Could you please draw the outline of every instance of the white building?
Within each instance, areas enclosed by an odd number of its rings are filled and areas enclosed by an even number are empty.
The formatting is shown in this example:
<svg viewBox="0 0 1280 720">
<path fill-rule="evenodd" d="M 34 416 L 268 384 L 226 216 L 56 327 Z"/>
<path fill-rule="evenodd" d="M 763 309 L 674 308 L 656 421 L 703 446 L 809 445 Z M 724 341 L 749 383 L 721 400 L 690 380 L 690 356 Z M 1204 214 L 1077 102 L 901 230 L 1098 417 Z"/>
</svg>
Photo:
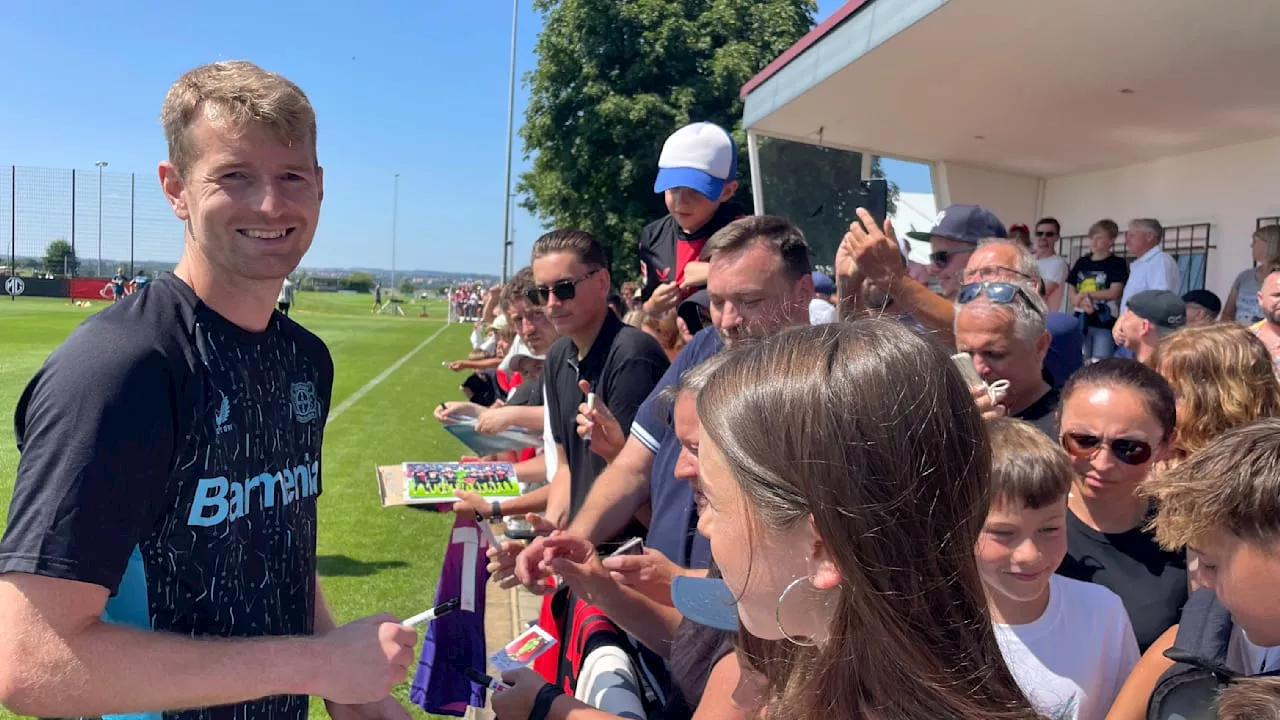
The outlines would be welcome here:
<svg viewBox="0 0 1280 720">
<path fill-rule="evenodd" d="M 915 160 L 930 165 L 935 204 L 978 203 L 994 211 L 1006 225 L 1054 215 L 1063 225 L 1063 254 L 1074 260 L 1071 244 L 1096 220 L 1109 216 L 1123 227 L 1132 217 L 1157 217 L 1168 229 L 1164 246 L 1180 258 L 1186 288 L 1204 285 L 1225 298 L 1235 275 L 1251 265 L 1250 236 L 1259 225 L 1280 221 L 1280 4 L 1275 0 L 851 0 L 743 87 L 744 121 L 753 158 L 752 177 L 759 177 L 757 139 L 767 136 L 862 152 L 866 169 L 872 155 Z M 769 199 L 757 181 L 756 212 L 769 211 Z"/>
</svg>

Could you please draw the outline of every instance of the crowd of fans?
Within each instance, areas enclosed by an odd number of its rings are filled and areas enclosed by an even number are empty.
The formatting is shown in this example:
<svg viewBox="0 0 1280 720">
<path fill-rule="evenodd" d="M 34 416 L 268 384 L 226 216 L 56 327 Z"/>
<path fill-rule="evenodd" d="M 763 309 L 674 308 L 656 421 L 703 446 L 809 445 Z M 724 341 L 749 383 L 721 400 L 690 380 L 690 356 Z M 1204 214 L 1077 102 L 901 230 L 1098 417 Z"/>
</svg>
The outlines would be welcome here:
<svg viewBox="0 0 1280 720">
<path fill-rule="evenodd" d="M 530 667 L 506 672 L 490 703 L 500 720 L 639 718 L 950 720 L 1280 718 L 1280 230 L 1262 228 L 1253 238 L 1255 267 L 1243 269 L 1225 304 L 1205 291 L 1185 295 L 1156 219 L 1134 219 L 1125 229 L 1125 259 L 1112 252 L 1120 227 L 1101 219 L 1090 229 L 1090 254 L 1069 267 L 1056 253 L 1061 227 L 1052 218 L 1012 230 L 981 206 L 948 206 L 930 230 L 899 239 L 891 224 L 859 208 L 824 276 L 799 228 L 783 217 L 751 216 L 734 203 L 737 149 L 724 129 L 699 122 L 676 131 L 662 148 L 654 186 L 670 213 L 643 229 L 639 268 L 612 268 L 600 240 L 578 229 L 556 229 L 535 241 L 529 263 L 500 288 L 455 294 L 455 313 L 476 322 L 463 399 L 440 402 L 438 419 L 469 413 L 482 434 L 519 426 L 542 436 L 542 447 L 511 456 L 525 492 L 500 502 L 461 492 L 453 510 L 508 524 L 507 538 L 488 552 L 490 582 L 545 595 L 539 626 L 561 640 Z M 323 342 L 277 309 L 275 297 L 311 242 L 322 199 L 312 107 L 296 84 L 247 62 L 219 62 L 189 71 L 172 86 L 161 114 L 170 150 L 159 179 L 188 235 L 179 267 L 85 322 L 48 360 L 21 395 L 14 421 L 21 460 L 0 553 L 0 702 L 22 715 L 69 717 L 190 708 L 192 718 L 304 718 L 315 695 L 335 719 L 409 717 L 391 692 L 413 661 L 417 631 L 386 614 L 338 624 L 323 600 L 315 551 L 322 437 L 332 396 L 333 361 Z M 908 262 L 910 242 L 930 244 L 930 269 Z M 261 227 L 228 227 L 229 216 Z"/>
<path fill-rule="evenodd" d="M 1252 238 L 1255 266 L 1240 273 L 1226 302 L 1204 289 L 1186 292 L 1157 220 L 1137 218 L 1123 232 L 1107 218 L 1089 228 L 1089 252 L 1070 265 L 1058 254 L 1062 226 L 1053 218 L 1010 227 L 979 206 L 948 206 L 930 231 L 905 238 L 860 210 L 834 259 L 835 278 L 815 271 L 806 239 L 786 218 L 747 215 L 727 200 L 735 189 L 732 139 L 717 127 L 699 124 L 678 130 L 665 145 L 655 185 L 671 213 L 644 229 L 640 283 L 624 282 L 619 295 L 599 241 L 580 231 L 556 230 L 535 242 L 531 264 L 508 282 L 494 311 L 512 348 L 481 363 L 523 362 L 514 393 L 532 382 L 538 390 L 483 408 L 445 402 L 436 415 L 473 411 L 493 429 L 518 424 L 546 435 L 546 451 L 523 462 L 541 481 L 533 492 L 498 504 L 464 493 L 455 509 L 531 522 L 538 537 L 490 552 L 493 582 L 546 595 L 543 618 L 564 629 L 588 613 L 603 613 L 612 625 L 586 653 L 505 676 L 513 687 L 492 698 L 498 717 L 738 717 L 1171 718 L 1218 710 L 1220 718 L 1280 715 L 1280 680 L 1254 679 L 1280 670 L 1280 364 L 1280 227 L 1263 228 Z M 911 242 L 929 242 L 932 265 L 925 274 L 907 260 Z M 643 555 L 610 554 L 633 536 L 645 538 Z M 1215 623 L 1221 642 L 1206 645 L 1206 623 Z M 593 653 L 614 653 L 622 662 L 592 663 Z"/>
</svg>

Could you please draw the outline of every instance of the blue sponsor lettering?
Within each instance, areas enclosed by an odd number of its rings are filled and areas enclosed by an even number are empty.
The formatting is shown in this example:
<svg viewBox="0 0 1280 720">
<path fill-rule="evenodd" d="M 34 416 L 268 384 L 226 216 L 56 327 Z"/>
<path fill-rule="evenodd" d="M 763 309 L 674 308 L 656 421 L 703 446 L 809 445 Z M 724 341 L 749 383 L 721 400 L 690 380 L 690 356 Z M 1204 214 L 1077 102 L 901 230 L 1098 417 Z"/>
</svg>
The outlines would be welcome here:
<svg viewBox="0 0 1280 720">
<path fill-rule="evenodd" d="M 314 496 L 318 493 L 319 463 L 314 461 L 271 473 L 263 473 L 242 482 L 229 480 L 225 477 L 203 478 L 198 481 L 188 516 L 188 526 L 211 527 L 226 522 L 234 522 L 259 509 L 274 508 L 278 498 L 282 508 L 300 499 Z"/>
</svg>

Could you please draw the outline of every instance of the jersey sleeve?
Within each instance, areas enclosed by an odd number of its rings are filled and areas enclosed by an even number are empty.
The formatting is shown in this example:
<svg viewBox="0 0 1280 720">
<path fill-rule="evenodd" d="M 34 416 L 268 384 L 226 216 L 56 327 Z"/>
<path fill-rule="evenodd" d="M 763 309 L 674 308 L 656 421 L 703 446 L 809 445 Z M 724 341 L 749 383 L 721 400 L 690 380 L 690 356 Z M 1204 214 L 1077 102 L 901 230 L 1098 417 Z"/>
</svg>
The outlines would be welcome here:
<svg viewBox="0 0 1280 720">
<path fill-rule="evenodd" d="M 655 268 L 658 261 L 654 253 L 653 247 L 656 241 L 656 237 L 660 222 L 655 222 L 647 225 L 641 231 L 638 243 L 637 253 L 640 264 L 643 285 L 641 289 L 641 301 L 646 303 L 660 283 Z"/>
<path fill-rule="evenodd" d="M 83 327 L 53 354 L 24 390 L 15 414 L 15 429 L 21 454 L 7 527 L 0 543 L 0 572 L 20 572 L 101 585 L 114 594 L 135 546 L 151 531 L 170 473 L 176 442 L 176 401 L 165 359 L 155 348 L 120 342 L 118 332 L 103 324 L 96 333 Z"/>
</svg>

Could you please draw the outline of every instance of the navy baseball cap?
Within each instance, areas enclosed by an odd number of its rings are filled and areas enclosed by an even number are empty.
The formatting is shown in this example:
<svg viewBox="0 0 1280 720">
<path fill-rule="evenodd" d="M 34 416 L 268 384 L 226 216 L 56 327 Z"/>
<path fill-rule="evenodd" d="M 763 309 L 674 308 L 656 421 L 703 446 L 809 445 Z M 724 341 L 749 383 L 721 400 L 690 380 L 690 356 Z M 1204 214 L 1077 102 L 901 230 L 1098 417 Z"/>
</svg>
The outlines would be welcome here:
<svg viewBox="0 0 1280 720">
<path fill-rule="evenodd" d="M 686 618 L 702 625 L 725 631 L 735 631 L 739 629 L 739 623 L 736 598 L 721 578 L 702 578 L 679 575 L 672 580 L 670 593 L 674 607 Z"/>
<path fill-rule="evenodd" d="M 932 236 L 942 237 L 958 242 L 976 245 L 981 239 L 989 237 L 1007 238 L 1008 234 L 1005 227 L 995 214 L 978 205 L 953 204 L 944 209 L 935 219 L 934 226 L 929 232 L 911 232 L 907 234 L 911 239 L 928 242 Z"/>
<path fill-rule="evenodd" d="M 835 293 L 836 288 L 833 279 L 829 276 L 822 272 L 814 271 L 812 274 L 812 279 L 814 286 L 815 293 L 826 295 L 831 295 Z"/>
<path fill-rule="evenodd" d="M 1199 305 L 1209 311 L 1212 315 L 1217 316 L 1221 311 L 1222 303 L 1219 297 L 1210 291 L 1205 289 L 1190 290 L 1182 296 L 1183 303 L 1193 303 Z"/>
</svg>

